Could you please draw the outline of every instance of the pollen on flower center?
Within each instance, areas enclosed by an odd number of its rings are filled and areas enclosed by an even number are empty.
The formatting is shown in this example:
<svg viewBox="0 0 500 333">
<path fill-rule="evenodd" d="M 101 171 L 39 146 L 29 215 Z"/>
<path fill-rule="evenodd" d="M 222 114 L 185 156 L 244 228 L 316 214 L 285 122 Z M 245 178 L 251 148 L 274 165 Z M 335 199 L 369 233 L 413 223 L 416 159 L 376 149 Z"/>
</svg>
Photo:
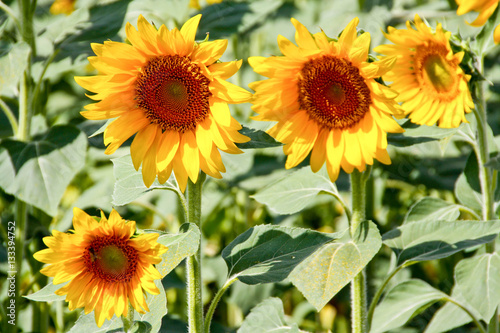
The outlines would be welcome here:
<svg viewBox="0 0 500 333">
<path fill-rule="evenodd" d="M 442 99 L 453 99 L 456 97 L 457 85 L 459 82 L 456 72 L 458 65 L 457 61 L 454 59 L 450 61 L 446 59 L 447 50 L 444 46 L 432 44 L 426 47 L 417 47 L 415 57 L 415 68 L 417 79 L 423 87 L 427 87 L 428 92 L 434 96 L 438 96 Z"/>
<path fill-rule="evenodd" d="M 308 60 L 300 72 L 298 81 L 299 93 L 299 104 L 301 109 L 306 110 L 310 117 L 316 121 L 321 125 L 331 129 L 334 128 L 343 129 L 351 127 L 360 121 L 368 111 L 371 103 L 371 98 L 370 91 L 363 78 L 360 74 L 359 69 L 351 64 L 348 60 L 331 56 L 324 56 L 324 57 Z"/>
<path fill-rule="evenodd" d="M 83 257 L 85 265 L 88 271 L 97 277 L 108 282 L 128 282 L 135 274 L 138 259 L 137 250 L 126 243 L 126 239 L 119 238 L 114 236 L 104 236 L 95 238 L 85 250 Z"/>
<path fill-rule="evenodd" d="M 163 130 L 174 130 L 182 132 L 195 128 L 197 124 L 205 119 L 209 111 L 209 99 L 211 95 L 209 88 L 210 80 L 202 74 L 200 68 L 186 57 L 174 55 L 170 56 L 161 56 L 151 59 L 139 75 L 136 84 L 136 101 L 138 106 L 143 109 L 151 122 L 160 125 Z"/>
</svg>

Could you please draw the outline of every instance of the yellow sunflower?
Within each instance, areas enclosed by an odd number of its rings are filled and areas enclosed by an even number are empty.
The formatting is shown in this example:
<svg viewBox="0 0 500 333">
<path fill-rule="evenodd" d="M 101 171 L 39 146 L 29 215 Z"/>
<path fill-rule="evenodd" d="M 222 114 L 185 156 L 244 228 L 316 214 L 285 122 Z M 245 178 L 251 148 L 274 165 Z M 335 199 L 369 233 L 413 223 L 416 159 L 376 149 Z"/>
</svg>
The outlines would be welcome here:
<svg viewBox="0 0 500 333">
<path fill-rule="evenodd" d="M 201 7 L 199 3 L 199 0 L 190 0 L 189 5 L 189 7 L 199 10 L 201 9 Z M 222 2 L 222 0 L 206 0 L 206 1 L 208 5 L 217 4 Z"/>
<path fill-rule="evenodd" d="M 51 14 L 56 15 L 61 14 L 70 15 L 75 9 L 75 4 L 76 0 L 55 0 L 51 6 L 49 10 Z"/>
<path fill-rule="evenodd" d="M 333 182 L 337 179 L 340 167 L 349 174 L 356 168 L 360 171 L 364 171 L 367 164 L 373 164 L 374 158 L 385 164 L 391 163 L 387 150 L 387 132 L 400 132 L 404 131 L 392 117 L 402 113 L 394 99 L 397 93 L 374 80 L 390 69 L 394 61 L 388 58 L 382 61 L 368 63 L 368 53 L 370 41 L 370 33 L 363 33 L 358 38 L 356 29 L 359 19 L 353 19 L 344 30 L 337 41 L 332 41 L 322 32 L 311 35 L 304 25 L 292 18 L 292 22 L 296 29 L 295 39 L 298 47 L 282 36 L 278 36 L 278 44 L 284 56 L 265 57 L 250 57 L 249 62 L 256 72 L 270 79 L 251 83 L 250 87 L 254 90 L 253 110 L 260 114 L 255 118 L 259 120 L 279 122 L 267 132 L 285 145 L 283 150 L 287 156 L 286 168 L 291 168 L 302 162 L 311 151 L 310 164 L 313 171 L 317 172 L 326 161 L 328 173 Z"/>
<path fill-rule="evenodd" d="M 54 230 L 51 236 L 42 239 L 48 248 L 33 254 L 36 260 L 50 264 L 42 269 L 41 273 L 54 278 L 53 283 L 58 284 L 70 281 L 66 285 L 56 291 L 57 295 L 66 295 L 70 310 L 84 306 L 85 315 L 94 310 L 96 323 L 100 327 L 106 318 L 111 319 L 113 314 L 127 316 L 129 302 L 138 312 L 143 313 L 149 310 L 144 297 L 144 291 L 153 294 L 160 294 L 154 283 L 155 278 L 160 280 L 161 276 L 153 265 L 161 261 L 160 255 L 166 251 L 166 247 L 156 242 L 159 235 L 154 233 L 144 234 L 134 236 L 136 226 L 134 221 L 125 222 L 115 210 L 111 212 L 108 220 L 102 212 L 99 222 L 78 208 L 74 208 L 73 229 L 68 234 Z"/>
<path fill-rule="evenodd" d="M 471 11 L 479 12 L 479 14 L 475 20 L 470 24 L 473 26 L 483 26 L 495 11 L 500 1 L 498 0 L 455 0 L 458 5 L 457 15 L 462 15 Z M 500 43 L 500 24 L 494 29 L 494 40 L 496 44 Z"/>
<path fill-rule="evenodd" d="M 237 72 L 241 65 L 241 61 L 217 62 L 227 47 L 227 40 L 195 43 L 195 35 L 201 15 L 197 15 L 186 22 L 180 30 L 176 29 L 168 30 L 163 24 L 158 30 L 141 15 L 138 20 L 138 31 L 129 22 L 126 27 L 127 38 L 131 44 L 109 41 L 99 44 L 91 44 L 96 56 L 89 57 L 89 61 L 100 73 L 95 76 L 75 78 L 79 85 L 97 94 L 88 97 L 99 103 L 87 105 L 82 113 L 85 118 L 97 120 L 119 117 L 108 125 L 104 133 L 105 153 L 110 155 L 130 137 L 136 133 L 130 149 L 134 167 L 138 170 L 141 164 L 144 183 L 149 188 L 157 176 L 160 183 L 164 183 L 173 171 L 182 190 L 186 187 L 188 176 L 195 184 L 200 170 L 213 177 L 221 178 L 220 172 L 225 171 L 219 151 L 230 153 L 242 153 L 234 144 L 250 140 L 237 131 L 242 127 L 230 114 L 228 103 L 240 103 L 249 101 L 251 94 L 245 90 L 230 83 L 225 80 Z"/>
<path fill-rule="evenodd" d="M 470 76 L 465 74 L 459 65 L 464 55 L 463 51 L 453 54 L 449 41 L 451 33 L 443 30 L 441 24 L 437 25 L 435 32 L 422 21 L 419 16 L 415 15 L 415 30 L 407 20 L 407 29 L 396 29 L 390 26 L 385 37 L 396 45 L 383 45 L 376 47 L 374 51 L 387 55 L 383 58 L 397 56 L 396 65 L 387 73 L 383 76 L 384 80 L 391 81 L 391 87 L 399 93 L 396 101 L 401 102 L 406 115 L 408 115 L 411 121 L 417 124 L 433 125 L 437 122 L 440 127 L 447 128 L 458 127 L 461 122 L 466 122 L 465 116 L 474 106 L 468 86 Z"/>
</svg>

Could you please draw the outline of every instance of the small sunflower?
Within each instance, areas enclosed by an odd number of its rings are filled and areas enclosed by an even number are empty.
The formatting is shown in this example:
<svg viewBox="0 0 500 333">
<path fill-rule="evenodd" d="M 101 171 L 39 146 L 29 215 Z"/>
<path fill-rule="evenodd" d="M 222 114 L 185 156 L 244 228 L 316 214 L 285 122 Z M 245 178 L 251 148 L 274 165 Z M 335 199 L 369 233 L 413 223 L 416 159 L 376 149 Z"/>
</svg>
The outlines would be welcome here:
<svg viewBox="0 0 500 333">
<path fill-rule="evenodd" d="M 111 212 L 108 220 L 102 212 L 99 222 L 78 208 L 74 208 L 73 229 L 68 234 L 53 229 L 53 235 L 42 239 L 49 248 L 34 253 L 34 259 L 51 265 L 42 268 L 41 273 L 48 276 L 54 277 L 53 283 L 58 284 L 70 281 L 66 285 L 56 291 L 57 295 L 66 295 L 70 310 L 84 306 L 85 315 L 94 310 L 96 323 L 100 328 L 106 318 L 111 319 L 113 314 L 127 316 L 129 302 L 137 312 L 144 313 L 149 310 L 144 297 L 144 291 L 153 294 L 160 294 L 154 283 L 155 278 L 160 280 L 161 276 L 153 265 L 161 262 L 160 255 L 167 251 L 166 247 L 156 242 L 159 235 L 154 233 L 142 234 L 134 237 L 136 226 L 134 221 L 125 222 L 115 210 Z"/>
<path fill-rule="evenodd" d="M 475 20 L 470 24 L 473 26 L 481 26 L 485 24 L 488 19 L 492 16 L 499 4 L 500 0 L 455 0 L 458 5 L 457 15 L 462 15 L 471 11 L 479 12 L 479 14 Z M 494 29 L 494 39 L 495 43 L 500 44 L 500 24 Z"/>
<path fill-rule="evenodd" d="M 394 61 L 390 59 L 368 63 L 368 52 L 370 41 L 370 33 L 363 33 L 358 38 L 356 29 L 359 19 L 353 19 L 344 30 L 337 41 L 332 41 L 322 32 L 311 35 L 304 25 L 292 18 L 292 22 L 296 29 L 295 37 L 298 47 L 282 36 L 278 36 L 278 44 L 284 56 L 265 57 L 250 57 L 249 62 L 256 72 L 270 79 L 251 83 L 250 87 L 255 91 L 252 109 L 258 113 L 257 120 L 272 121 L 279 122 L 267 132 L 285 145 L 283 150 L 287 156 L 286 168 L 291 168 L 302 162 L 311 151 L 310 161 L 311 169 L 316 173 L 325 162 L 332 182 L 338 178 L 340 167 L 349 174 L 356 168 L 360 171 L 364 171 L 367 164 L 373 164 L 374 158 L 385 164 L 391 163 L 387 150 L 387 132 L 400 132 L 404 131 L 392 117 L 402 113 L 394 99 L 397 93 L 374 80 L 390 69 Z"/>
<path fill-rule="evenodd" d="M 88 119 L 99 120 L 119 117 L 108 125 L 104 132 L 105 154 L 111 154 L 130 137 L 135 134 L 130 150 L 133 163 L 137 171 L 142 163 L 143 182 L 149 188 L 157 176 L 160 183 L 164 183 L 173 171 L 182 190 L 186 187 L 188 177 L 196 184 L 200 169 L 212 177 L 221 178 L 220 172 L 225 171 L 219 151 L 236 154 L 242 151 L 234 144 L 250 140 L 237 131 L 242 127 L 230 114 L 228 103 L 241 103 L 249 101 L 252 94 L 224 80 L 237 73 L 242 61 L 217 62 L 227 47 L 227 40 L 196 43 L 195 36 L 201 15 L 197 15 L 186 22 L 180 30 L 176 29 L 168 30 L 163 24 L 158 30 L 141 15 L 138 20 L 138 31 L 128 22 L 126 28 L 127 37 L 131 44 L 109 41 L 99 44 L 91 44 L 96 56 L 89 57 L 89 61 L 100 73 L 95 76 L 75 78 L 79 85 L 97 94 L 89 97 L 100 102 L 88 105 L 82 115 Z"/>
<path fill-rule="evenodd" d="M 416 14 L 414 30 L 408 20 L 406 24 L 407 29 L 396 29 L 390 26 L 385 37 L 396 45 L 381 45 L 373 49 L 377 52 L 387 55 L 386 57 L 397 57 L 396 65 L 387 73 L 383 76 L 384 80 L 391 81 L 391 87 L 399 93 L 397 101 L 403 103 L 402 107 L 412 122 L 419 124 L 432 125 L 438 122 L 439 127 L 448 128 L 458 127 L 461 122 L 466 122 L 465 113 L 469 113 L 474 106 L 468 86 L 470 76 L 465 74 L 459 65 L 464 55 L 463 52 L 453 53 L 449 40 L 452 32 L 444 31 L 440 23 L 438 24 L 434 33 Z"/>
<path fill-rule="evenodd" d="M 51 14 L 55 15 L 62 14 L 69 15 L 75 10 L 75 6 L 76 0 L 55 0 L 51 6 L 49 10 Z"/>
</svg>

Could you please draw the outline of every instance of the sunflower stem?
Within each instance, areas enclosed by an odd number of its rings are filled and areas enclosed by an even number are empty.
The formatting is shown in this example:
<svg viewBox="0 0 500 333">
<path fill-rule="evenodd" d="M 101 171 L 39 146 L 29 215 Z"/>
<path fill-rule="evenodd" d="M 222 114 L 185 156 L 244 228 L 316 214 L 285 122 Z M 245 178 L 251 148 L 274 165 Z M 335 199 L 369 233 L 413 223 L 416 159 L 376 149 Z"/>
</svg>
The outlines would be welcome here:
<svg viewBox="0 0 500 333">
<path fill-rule="evenodd" d="M 132 305 L 130 304 L 128 304 L 128 309 L 127 316 L 121 316 L 121 317 L 123 324 L 123 328 L 125 333 L 130 332 L 128 331 L 132 328 L 134 320 L 135 311 Z"/>
<path fill-rule="evenodd" d="M 351 283 L 351 319 L 352 333 L 365 333 L 367 328 L 366 305 L 366 278 L 364 269 L 357 275 L 356 275 Z M 361 172 L 355 169 L 351 175 L 352 214 L 352 217 L 350 223 L 350 231 L 351 237 L 354 237 L 356 231 L 360 225 L 365 219 L 366 211 L 366 190 L 365 186 L 368 176 Z"/>
<path fill-rule="evenodd" d="M 186 262 L 187 274 L 187 286 L 188 308 L 188 325 L 190 333 L 202 333 L 204 330 L 202 292 L 201 265 L 201 235 L 197 252 L 192 256 L 188 257 Z M 188 220 L 187 222 L 194 223 L 201 228 L 201 198 L 202 186 L 206 176 L 202 171 L 196 183 L 194 183 L 188 178 L 187 190 Z"/>
<path fill-rule="evenodd" d="M 475 84 L 476 103 L 474 110 L 474 114 L 477 121 L 477 138 L 475 146 L 475 152 L 478 160 L 479 176 L 483 200 L 482 205 L 482 216 L 483 220 L 490 220 L 495 219 L 494 200 L 494 195 L 496 188 L 497 179 L 497 174 L 496 170 L 492 170 L 485 165 L 488 161 L 489 157 L 488 134 L 489 126 L 487 120 L 487 113 L 484 90 L 485 81 L 477 81 Z M 497 307 L 488 325 L 487 329 L 488 333 L 499 333 L 499 311 Z M 485 245 L 487 253 L 495 253 L 495 239 Z M 480 57 L 479 62 L 480 73 L 484 73 L 484 58 Z"/>
<path fill-rule="evenodd" d="M 207 314 L 205 320 L 205 328 L 204 333 L 209 333 L 210 331 L 210 327 L 212 318 L 216 308 L 221 298 L 224 293 L 234 282 L 238 280 L 237 277 L 235 277 L 231 279 L 226 281 L 224 285 L 218 291 L 212 301 L 207 312 Z"/>
</svg>

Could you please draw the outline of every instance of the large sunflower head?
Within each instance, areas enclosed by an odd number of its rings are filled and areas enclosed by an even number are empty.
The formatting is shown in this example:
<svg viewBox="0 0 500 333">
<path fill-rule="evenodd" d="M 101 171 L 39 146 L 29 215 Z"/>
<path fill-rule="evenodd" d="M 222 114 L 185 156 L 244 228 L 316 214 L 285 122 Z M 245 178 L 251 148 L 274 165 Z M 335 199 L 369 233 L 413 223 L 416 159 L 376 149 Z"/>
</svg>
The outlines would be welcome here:
<svg viewBox="0 0 500 333">
<path fill-rule="evenodd" d="M 492 16 L 498 6 L 500 0 L 455 0 L 458 5 L 457 11 L 457 15 L 462 15 L 471 11 L 479 12 L 479 13 L 475 20 L 469 24 L 473 26 L 481 26 L 485 24 L 488 19 Z M 500 44 L 500 24 L 494 29 L 494 39 L 495 43 Z"/>
<path fill-rule="evenodd" d="M 87 118 L 97 120 L 118 118 L 108 125 L 104 133 L 104 142 L 107 147 L 106 154 L 111 154 L 130 137 L 135 134 L 130 150 L 134 166 L 137 171 L 141 165 L 144 184 L 149 187 L 158 175 L 159 183 L 164 183 L 173 171 L 182 190 L 186 187 L 188 177 L 196 183 L 200 169 L 212 177 L 221 178 L 220 172 L 225 172 L 219 150 L 230 153 L 242 153 L 234 144 L 250 140 L 237 131 L 242 127 L 230 114 L 228 103 L 248 102 L 252 94 L 224 80 L 237 73 L 242 61 L 217 62 L 227 47 L 227 39 L 195 43 L 195 35 L 201 15 L 197 15 L 186 22 L 180 30 L 176 29 L 168 30 L 163 24 L 158 30 L 143 17 L 139 17 L 137 31 L 129 22 L 125 28 L 129 43 L 107 41 L 102 44 L 91 44 L 96 56 L 89 57 L 89 61 L 100 73 L 95 76 L 74 78 L 82 87 L 97 94 L 88 97 L 99 102 L 88 105 L 82 115 Z"/>
<path fill-rule="evenodd" d="M 74 208 L 73 229 L 68 234 L 54 230 L 52 235 L 43 239 L 48 248 L 34 254 L 35 259 L 51 265 L 42 268 L 41 273 L 54 278 L 53 283 L 58 284 L 69 281 L 66 285 L 56 291 L 57 295 L 66 295 L 70 310 L 81 307 L 85 308 L 85 315 L 94 310 L 96 323 L 100 327 L 106 318 L 110 320 L 113 314 L 127 316 L 129 302 L 138 312 L 143 313 L 149 310 L 144 297 L 144 293 L 159 294 L 159 290 L 154 283 L 155 278 L 160 280 L 161 276 L 153 265 L 161 262 L 160 255 L 166 251 L 166 247 L 156 242 L 159 235 L 154 233 L 135 235 L 135 221 L 124 221 L 115 210 L 111 212 L 108 219 L 102 214 L 99 222 L 78 208 Z"/>
<path fill-rule="evenodd" d="M 332 181 L 337 179 L 341 166 L 348 174 L 356 168 L 361 171 L 375 159 L 387 164 L 391 162 L 386 150 L 387 144 L 387 132 L 403 132 L 392 116 L 402 114 L 394 100 L 397 93 L 374 80 L 390 69 L 393 59 L 387 59 L 383 61 L 368 62 L 368 53 L 370 41 L 369 32 L 357 36 L 356 27 L 359 21 L 356 17 L 346 27 L 337 41 L 331 40 L 322 32 L 311 35 L 304 25 L 292 18 L 292 22 L 296 29 L 295 37 L 298 47 L 282 36 L 278 36 L 278 44 L 284 56 L 266 57 L 250 57 L 249 62 L 256 72 L 270 79 L 252 83 L 250 87 L 255 90 L 253 102 L 253 110 L 260 114 L 255 119 L 279 122 L 268 131 L 274 137 L 285 144 L 284 151 L 287 156 L 286 168 L 295 167 L 311 153 L 310 162 L 313 172 L 318 171 L 326 161 L 327 169 Z"/>
<path fill-rule="evenodd" d="M 384 57 L 397 57 L 396 65 L 387 73 L 383 76 L 384 80 L 391 81 L 391 87 L 399 93 L 397 99 L 412 122 L 419 124 L 432 125 L 437 122 L 439 126 L 445 128 L 458 127 L 461 122 L 466 122 L 465 115 L 474 107 L 468 86 L 469 76 L 464 73 L 460 66 L 464 52 L 453 53 L 449 41 L 452 33 L 443 30 L 439 23 L 434 32 L 416 14 L 415 19 L 415 29 L 407 22 L 407 29 L 397 29 L 389 27 L 386 36 L 395 45 L 383 45 L 376 47 L 374 51 L 388 55 Z"/>
</svg>

